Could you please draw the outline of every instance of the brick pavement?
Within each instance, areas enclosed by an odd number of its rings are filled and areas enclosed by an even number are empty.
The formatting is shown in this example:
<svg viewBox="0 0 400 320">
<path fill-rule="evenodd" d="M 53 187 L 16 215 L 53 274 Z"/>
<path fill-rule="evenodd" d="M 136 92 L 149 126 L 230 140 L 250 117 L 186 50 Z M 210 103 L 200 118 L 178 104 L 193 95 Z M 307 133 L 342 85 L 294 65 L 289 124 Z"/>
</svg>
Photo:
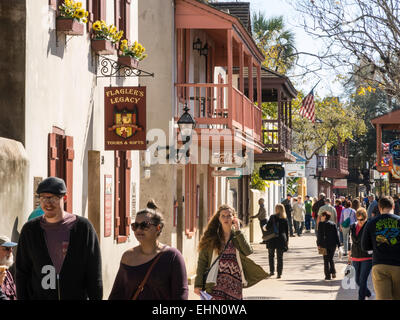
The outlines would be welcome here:
<svg viewBox="0 0 400 320">
<path fill-rule="evenodd" d="M 337 278 L 329 281 L 324 281 L 323 258 L 318 253 L 316 247 L 316 237 L 312 230 L 312 233 L 306 233 L 299 237 L 294 237 L 290 238 L 289 250 L 284 255 L 284 266 L 281 280 L 276 278 L 276 270 L 274 276 L 260 282 L 256 285 L 250 288 L 244 289 L 244 298 L 254 300 L 273 300 L 277 299 L 282 300 L 357 300 L 358 296 L 358 289 L 355 284 L 347 282 L 342 283 L 344 276 L 344 270 L 346 266 L 347 257 L 343 257 L 340 262 L 336 254 L 334 259 L 337 273 Z M 267 250 L 264 245 L 253 243 L 254 253 L 249 257 L 259 264 L 269 273 L 269 267 Z M 193 284 L 190 288 L 189 299 L 198 300 L 198 298 L 193 292 Z M 368 287 L 373 291 L 372 281 L 370 276 Z"/>
</svg>

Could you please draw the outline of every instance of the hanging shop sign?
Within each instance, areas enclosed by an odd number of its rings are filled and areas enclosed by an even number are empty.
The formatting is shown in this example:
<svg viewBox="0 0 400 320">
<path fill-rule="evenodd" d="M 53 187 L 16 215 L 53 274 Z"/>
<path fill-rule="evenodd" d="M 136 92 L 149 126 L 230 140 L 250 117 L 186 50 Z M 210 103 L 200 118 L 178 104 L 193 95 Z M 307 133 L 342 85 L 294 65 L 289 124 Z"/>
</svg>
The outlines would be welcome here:
<svg viewBox="0 0 400 320">
<path fill-rule="evenodd" d="M 296 163 L 290 164 L 292 163 L 288 163 L 286 164 L 285 165 L 285 176 L 289 178 L 300 177 L 305 177 L 305 164 L 300 163 Z"/>
<path fill-rule="evenodd" d="M 104 91 L 105 111 L 105 150 L 146 150 L 146 87 L 106 87 Z"/>
<path fill-rule="evenodd" d="M 245 159 L 231 152 L 225 152 L 223 153 L 213 153 L 211 156 L 210 166 L 213 167 L 223 167 L 238 168 L 242 166 L 245 161 Z"/>
<path fill-rule="evenodd" d="M 392 156 L 394 166 L 395 165 L 400 165 L 400 140 L 394 140 L 396 141 L 392 141 L 389 146 L 389 152 Z"/>
<path fill-rule="evenodd" d="M 338 189 L 346 189 L 347 187 L 347 179 L 333 179 L 333 188 Z"/>
<path fill-rule="evenodd" d="M 275 180 L 280 180 L 285 177 L 285 170 L 282 165 L 276 164 L 264 164 L 259 170 L 259 175 L 261 179 L 274 181 Z"/>
</svg>

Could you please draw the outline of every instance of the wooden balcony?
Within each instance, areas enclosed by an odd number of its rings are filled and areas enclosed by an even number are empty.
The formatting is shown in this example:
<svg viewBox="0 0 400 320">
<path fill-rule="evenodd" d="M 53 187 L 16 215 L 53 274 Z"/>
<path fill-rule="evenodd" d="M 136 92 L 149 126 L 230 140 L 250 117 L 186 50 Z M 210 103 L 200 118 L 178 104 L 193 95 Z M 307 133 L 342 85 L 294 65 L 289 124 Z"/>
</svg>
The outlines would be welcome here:
<svg viewBox="0 0 400 320">
<path fill-rule="evenodd" d="M 330 178 L 344 178 L 349 175 L 348 166 L 348 158 L 340 156 L 317 156 L 317 164 L 316 175 L 318 176 Z"/>
<path fill-rule="evenodd" d="M 295 156 L 291 155 L 292 137 L 292 129 L 279 120 L 262 120 L 262 141 L 265 147 L 263 153 L 256 156 L 256 161 L 276 161 L 291 162 L 295 162 Z"/>
<path fill-rule="evenodd" d="M 186 103 L 190 111 L 196 122 L 196 131 L 198 138 L 198 142 L 205 139 L 209 139 L 211 146 L 211 140 L 208 133 L 211 129 L 215 141 L 215 135 L 221 133 L 221 140 L 226 139 L 230 130 L 232 138 L 232 143 L 238 142 L 245 146 L 252 148 L 257 153 L 262 152 L 261 129 L 261 120 L 262 116 L 260 108 L 250 101 L 243 93 L 227 84 L 212 84 L 204 83 L 190 84 L 186 83 L 184 84 L 176 84 L 177 96 L 177 104 L 175 112 L 175 120 L 177 121 L 183 112 L 183 108 Z M 247 143 L 252 140 L 254 143 Z"/>
</svg>

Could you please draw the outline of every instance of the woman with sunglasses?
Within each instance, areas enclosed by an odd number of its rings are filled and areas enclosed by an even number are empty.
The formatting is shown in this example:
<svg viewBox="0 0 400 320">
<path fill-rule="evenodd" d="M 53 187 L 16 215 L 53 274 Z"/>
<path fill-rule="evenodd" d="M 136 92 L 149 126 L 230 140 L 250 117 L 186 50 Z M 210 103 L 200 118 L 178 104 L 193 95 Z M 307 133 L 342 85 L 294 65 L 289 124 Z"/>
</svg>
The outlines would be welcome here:
<svg viewBox="0 0 400 320">
<path fill-rule="evenodd" d="M 195 279 L 195 293 L 200 296 L 203 289 L 212 297 L 212 300 L 239 300 L 243 299 L 242 293 L 243 287 L 249 287 L 270 276 L 258 265 L 254 263 L 251 259 L 247 258 L 253 251 L 240 230 L 240 223 L 233 208 L 228 205 L 221 205 L 208 224 L 199 244 L 199 254 L 197 270 L 197 275 Z"/>
<path fill-rule="evenodd" d="M 188 300 L 188 289 L 186 268 L 183 257 L 180 252 L 176 249 L 163 244 L 159 240 L 164 225 L 162 215 L 153 201 L 149 201 L 146 209 L 142 210 L 137 213 L 136 220 L 131 226 L 139 245 L 125 252 L 122 257 L 119 270 L 110 295 L 108 300 L 131 300 L 139 292 L 137 300 Z M 148 271 L 154 262 L 153 267 L 145 283 L 142 291 L 138 290 L 139 286 L 145 278 Z"/>
<path fill-rule="evenodd" d="M 356 212 L 356 216 L 357 222 L 350 226 L 351 242 L 352 242 L 351 251 L 349 252 L 349 256 L 348 263 L 353 265 L 355 269 L 356 282 L 359 287 L 358 298 L 360 300 L 365 300 L 366 297 L 371 297 L 371 292 L 368 288 L 367 283 L 370 272 L 372 268 L 372 254 L 362 250 L 361 245 L 361 240 L 365 227 L 367 220 L 367 211 L 363 208 L 359 208 Z"/>
</svg>

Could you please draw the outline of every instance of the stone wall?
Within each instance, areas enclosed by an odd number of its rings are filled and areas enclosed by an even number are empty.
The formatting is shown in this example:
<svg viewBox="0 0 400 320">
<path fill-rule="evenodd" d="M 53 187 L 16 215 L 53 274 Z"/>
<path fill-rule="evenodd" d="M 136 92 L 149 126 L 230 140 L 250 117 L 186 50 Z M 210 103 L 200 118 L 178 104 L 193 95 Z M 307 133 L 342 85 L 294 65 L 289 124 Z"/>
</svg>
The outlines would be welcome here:
<svg viewBox="0 0 400 320">
<path fill-rule="evenodd" d="M 0 234 L 10 237 L 13 241 L 17 241 L 19 237 L 19 233 L 23 225 L 27 220 L 29 213 L 26 209 L 26 200 L 29 166 L 29 162 L 24 148 L 20 142 L 13 140 L 0 137 L 0 224 Z"/>
</svg>

